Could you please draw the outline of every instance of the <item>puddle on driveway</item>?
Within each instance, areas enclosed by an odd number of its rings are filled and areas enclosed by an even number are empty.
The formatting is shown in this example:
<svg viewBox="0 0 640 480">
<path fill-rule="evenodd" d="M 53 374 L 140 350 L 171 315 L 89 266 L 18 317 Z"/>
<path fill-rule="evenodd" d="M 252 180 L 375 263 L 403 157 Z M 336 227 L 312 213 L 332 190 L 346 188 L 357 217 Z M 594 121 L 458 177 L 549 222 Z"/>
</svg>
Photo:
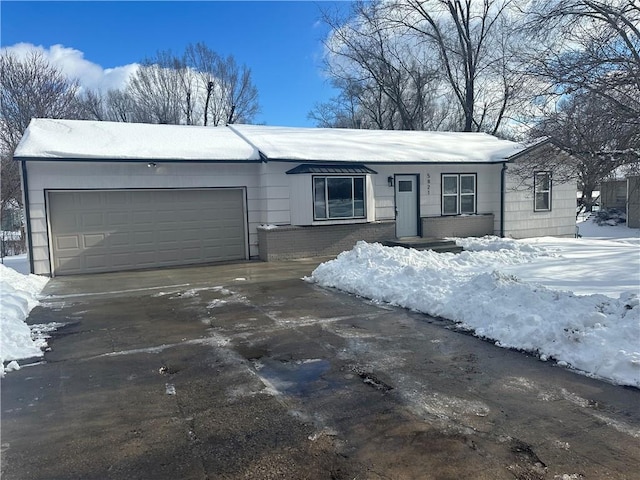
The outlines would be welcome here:
<svg viewBox="0 0 640 480">
<path fill-rule="evenodd" d="M 299 396 L 305 396 L 315 391 L 321 390 L 332 386 L 333 383 L 323 377 L 331 368 L 329 361 L 322 359 L 309 359 L 290 361 L 280 361 L 264 357 L 253 362 L 256 370 L 265 383 L 278 393 Z"/>
</svg>

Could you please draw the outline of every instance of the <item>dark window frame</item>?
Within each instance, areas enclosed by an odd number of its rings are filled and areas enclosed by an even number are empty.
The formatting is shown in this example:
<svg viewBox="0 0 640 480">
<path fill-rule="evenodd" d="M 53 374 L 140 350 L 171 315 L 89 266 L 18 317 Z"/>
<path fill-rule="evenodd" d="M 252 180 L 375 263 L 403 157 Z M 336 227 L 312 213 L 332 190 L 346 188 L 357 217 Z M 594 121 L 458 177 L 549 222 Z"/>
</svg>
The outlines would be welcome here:
<svg viewBox="0 0 640 480">
<path fill-rule="evenodd" d="M 552 171 L 535 171 L 534 174 L 533 199 L 534 206 L 534 212 L 548 212 L 552 211 Z M 546 207 L 539 208 L 538 203 L 538 194 L 547 194 L 547 203 Z M 545 176 L 548 189 L 539 189 L 539 184 L 538 177 L 541 176 Z"/>
<path fill-rule="evenodd" d="M 328 222 L 340 220 L 358 220 L 367 218 L 367 175 L 312 175 L 312 194 L 313 200 L 312 204 L 314 221 L 326 221 Z M 329 182 L 334 179 L 351 179 L 351 216 L 331 216 L 330 200 L 329 195 Z M 316 186 L 316 180 L 323 180 L 324 187 L 323 194 L 324 217 L 318 215 L 318 210 Z M 355 180 L 358 179 L 362 181 L 362 215 L 356 215 L 356 187 Z"/>
</svg>

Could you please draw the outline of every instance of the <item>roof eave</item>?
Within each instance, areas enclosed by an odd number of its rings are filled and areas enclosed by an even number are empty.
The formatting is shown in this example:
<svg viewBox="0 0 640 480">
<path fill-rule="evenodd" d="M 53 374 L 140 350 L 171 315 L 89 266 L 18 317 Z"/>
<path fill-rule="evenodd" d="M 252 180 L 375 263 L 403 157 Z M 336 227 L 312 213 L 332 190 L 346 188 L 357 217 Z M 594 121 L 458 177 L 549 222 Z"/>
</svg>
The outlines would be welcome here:
<svg viewBox="0 0 640 480">
<path fill-rule="evenodd" d="M 172 159 L 144 158 L 123 158 L 101 157 L 48 157 L 26 156 L 13 156 L 14 161 L 41 161 L 64 162 L 111 163 L 261 163 L 263 159 L 213 159 L 207 158 L 199 159 L 195 158 L 191 159 L 174 158 Z"/>
</svg>

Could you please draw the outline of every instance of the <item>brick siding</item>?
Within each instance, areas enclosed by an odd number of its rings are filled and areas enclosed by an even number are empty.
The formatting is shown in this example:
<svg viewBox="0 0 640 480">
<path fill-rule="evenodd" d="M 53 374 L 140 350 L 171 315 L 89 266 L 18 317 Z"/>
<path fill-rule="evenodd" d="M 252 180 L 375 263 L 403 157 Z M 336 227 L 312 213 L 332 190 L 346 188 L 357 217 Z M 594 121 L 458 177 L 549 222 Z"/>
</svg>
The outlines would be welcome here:
<svg viewBox="0 0 640 480">
<path fill-rule="evenodd" d="M 440 217 L 424 217 L 421 219 L 422 223 L 422 237 L 442 238 L 449 237 L 462 237 L 492 235 L 494 234 L 494 214 L 484 214 L 482 215 L 444 216 Z"/>
<path fill-rule="evenodd" d="M 380 242 L 395 238 L 395 221 L 357 224 L 334 225 L 301 227 L 295 226 L 284 226 L 273 229 L 266 229 L 258 227 L 258 240 L 259 258 L 264 261 L 272 261 L 335 255 L 350 249 L 360 240 L 371 242 Z"/>
</svg>

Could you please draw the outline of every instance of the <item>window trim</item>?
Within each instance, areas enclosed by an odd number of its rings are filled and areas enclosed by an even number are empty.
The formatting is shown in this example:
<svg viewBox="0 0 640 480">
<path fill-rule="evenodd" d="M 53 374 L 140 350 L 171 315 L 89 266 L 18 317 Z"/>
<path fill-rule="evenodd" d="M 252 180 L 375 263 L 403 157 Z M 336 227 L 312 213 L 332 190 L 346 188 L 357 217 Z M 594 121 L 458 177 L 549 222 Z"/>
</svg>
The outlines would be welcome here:
<svg viewBox="0 0 640 480">
<path fill-rule="evenodd" d="M 312 175 L 311 180 L 313 203 L 312 201 L 313 222 L 333 222 L 343 220 L 361 220 L 367 218 L 367 175 Z M 351 179 L 351 197 L 352 213 L 355 213 L 355 179 L 361 179 L 363 190 L 363 215 L 354 215 L 347 217 L 331 217 L 329 212 L 328 183 L 327 179 L 337 179 L 344 178 Z M 316 195 L 316 179 L 324 179 L 324 193 L 325 217 L 317 217 L 316 212 L 316 205 L 315 201 Z"/>
<path fill-rule="evenodd" d="M 534 171 L 533 199 L 534 212 L 548 212 L 552 211 L 552 171 Z M 548 197 L 548 206 L 545 208 L 538 208 L 538 204 L 537 199 L 539 193 L 546 193 Z M 548 190 L 538 190 L 538 176 L 543 175 L 548 178 Z"/>
<path fill-rule="evenodd" d="M 441 215 L 444 216 L 469 215 L 473 215 L 477 214 L 477 200 L 478 190 L 477 173 L 441 173 Z M 461 181 L 463 177 L 472 177 L 474 184 L 474 190 L 473 194 L 466 193 L 462 193 L 461 188 Z M 445 177 L 451 177 L 456 178 L 456 194 L 446 194 L 444 191 L 444 185 Z M 473 196 L 473 212 L 462 212 L 461 209 L 462 202 L 461 201 L 463 196 Z M 456 213 L 445 213 L 444 209 L 446 205 L 444 201 L 445 197 L 456 197 Z"/>
</svg>

